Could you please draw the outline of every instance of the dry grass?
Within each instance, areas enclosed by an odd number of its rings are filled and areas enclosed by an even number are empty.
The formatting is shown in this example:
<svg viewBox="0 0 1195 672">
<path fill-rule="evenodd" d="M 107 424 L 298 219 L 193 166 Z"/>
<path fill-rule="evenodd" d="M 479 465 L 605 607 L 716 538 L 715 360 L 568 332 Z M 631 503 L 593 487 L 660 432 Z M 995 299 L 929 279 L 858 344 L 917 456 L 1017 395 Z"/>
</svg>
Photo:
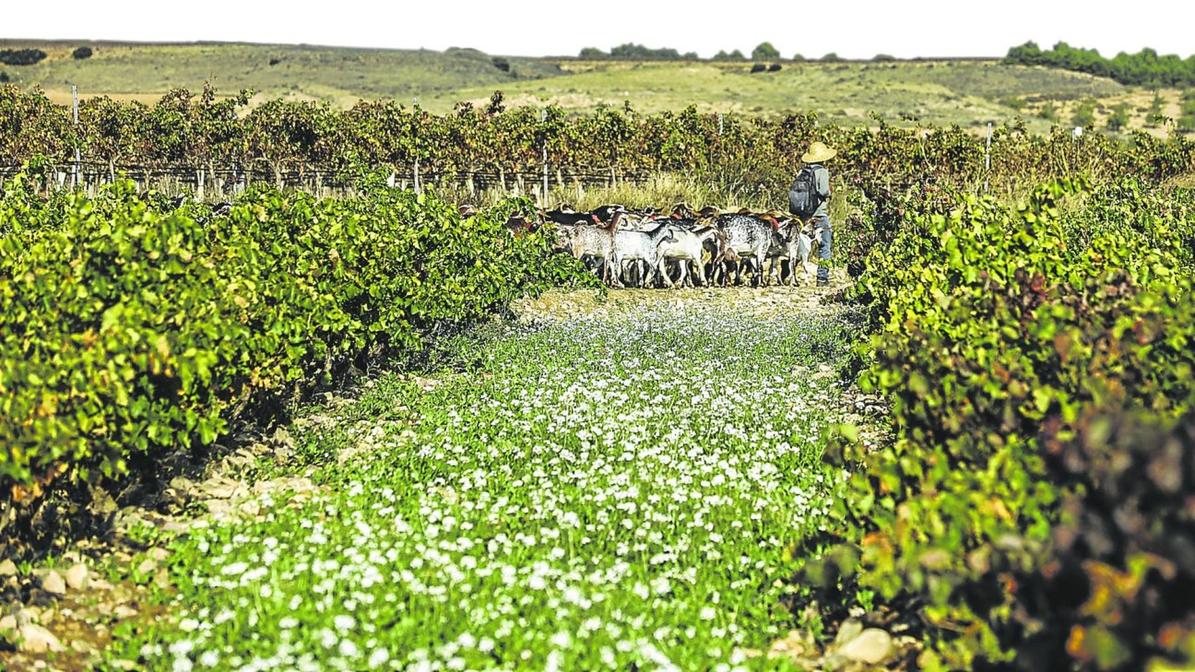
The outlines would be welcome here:
<svg viewBox="0 0 1195 672">
<path fill-rule="evenodd" d="M 729 212 L 743 208 L 759 211 L 784 208 L 784 194 L 760 194 L 756 188 L 750 190 L 732 185 L 722 185 L 682 174 L 664 173 L 642 182 L 620 182 L 613 186 L 592 187 L 550 186 L 546 207 L 553 208 L 566 204 L 578 210 L 590 210 L 602 205 L 617 203 L 633 209 L 659 208 L 666 209 L 677 203 L 684 202 L 696 208 L 712 205 Z M 523 191 L 494 188 L 467 193 L 462 187 L 443 187 L 436 189 L 440 195 L 454 202 L 487 206 L 514 195 L 526 195 L 542 205 L 538 185 L 528 184 Z"/>
</svg>

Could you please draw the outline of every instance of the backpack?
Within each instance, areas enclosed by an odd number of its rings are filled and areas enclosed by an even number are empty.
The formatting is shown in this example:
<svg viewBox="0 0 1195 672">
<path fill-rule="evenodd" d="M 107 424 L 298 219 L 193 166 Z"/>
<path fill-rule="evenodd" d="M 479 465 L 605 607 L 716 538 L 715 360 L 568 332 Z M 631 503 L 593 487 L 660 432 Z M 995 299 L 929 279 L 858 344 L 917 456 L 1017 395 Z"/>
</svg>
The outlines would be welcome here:
<svg viewBox="0 0 1195 672">
<path fill-rule="evenodd" d="M 815 171 L 812 166 L 808 165 L 801 168 L 793 182 L 789 192 L 789 199 L 790 213 L 803 219 L 811 217 L 816 211 L 820 204 L 820 198 L 817 191 Z"/>
</svg>

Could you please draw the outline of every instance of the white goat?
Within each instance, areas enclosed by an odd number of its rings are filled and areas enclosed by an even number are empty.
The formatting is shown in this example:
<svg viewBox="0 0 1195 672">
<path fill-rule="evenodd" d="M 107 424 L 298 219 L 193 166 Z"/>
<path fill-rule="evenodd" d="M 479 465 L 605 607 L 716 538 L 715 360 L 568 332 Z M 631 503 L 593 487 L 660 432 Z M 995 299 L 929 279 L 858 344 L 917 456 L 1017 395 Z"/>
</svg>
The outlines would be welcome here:
<svg viewBox="0 0 1195 672">
<path fill-rule="evenodd" d="M 654 278 L 659 269 L 661 258 L 658 250 L 663 242 L 672 240 L 668 223 L 664 222 L 649 231 L 643 232 L 637 231 L 619 230 L 615 232 L 612 263 L 616 280 L 621 276 L 623 265 L 626 261 L 643 261 L 647 267 L 647 272 L 641 275 L 641 278 Z M 665 276 L 667 286 L 672 287 L 672 281 Z"/>
<path fill-rule="evenodd" d="M 702 286 L 709 285 L 702 254 L 707 241 L 714 240 L 719 231 L 712 225 L 698 229 L 690 229 L 670 224 L 669 231 L 672 239 L 661 243 L 659 247 L 659 254 L 663 259 L 676 261 L 680 269 L 679 286 L 692 286 L 696 283 L 689 277 L 689 268 L 692 264 L 694 276 L 699 279 Z M 663 275 L 671 282 L 667 269 L 663 267 Z"/>
</svg>

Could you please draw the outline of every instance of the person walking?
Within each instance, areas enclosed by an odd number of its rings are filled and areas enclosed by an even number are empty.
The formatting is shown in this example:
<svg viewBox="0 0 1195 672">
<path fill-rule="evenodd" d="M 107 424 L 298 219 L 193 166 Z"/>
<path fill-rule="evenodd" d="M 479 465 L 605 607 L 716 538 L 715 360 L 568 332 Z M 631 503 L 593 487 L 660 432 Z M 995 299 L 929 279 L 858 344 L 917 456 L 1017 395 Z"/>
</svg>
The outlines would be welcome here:
<svg viewBox="0 0 1195 672">
<path fill-rule="evenodd" d="M 832 193 L 830 185 L 830 174 L 824 164 L 836 156 L 837 152 L 818 140 L 812 143 L 807 152 L 800 157 L 804 165 L 794 181 L 789 193 L 790 212 L 811 224 L 813 229 L 813 239 L 818 241 L 819 247 L 818 255 L 817 286 L 827 286 L 829 282 L 829 260 L 831 256 L 833 236 L 829 214 L 829 201 Z"/>
</svg>

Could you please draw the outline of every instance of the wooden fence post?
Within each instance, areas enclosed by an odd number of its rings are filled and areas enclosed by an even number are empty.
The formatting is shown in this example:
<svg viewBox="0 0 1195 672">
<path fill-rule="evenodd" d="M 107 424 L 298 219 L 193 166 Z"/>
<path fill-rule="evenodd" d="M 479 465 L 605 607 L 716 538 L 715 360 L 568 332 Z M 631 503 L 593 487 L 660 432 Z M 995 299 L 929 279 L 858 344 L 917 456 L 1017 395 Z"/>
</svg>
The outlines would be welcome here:
<svg viewBox="0 0 1195 672">
<path fill-rule="evenodd" d="M 988 122 L 987 129 L 985 151 L 985 166 L 984 189 L 984 193 L 988 192 L 990 187 L 991 159 L 991 147 L 993 131 L 993 126 L 991 122 Z"/>
<path fill-rule="evenodd" d="M 80 167 L 81 159 L 80 152 L 79 141 L 76 137 L 75 141 L 72 186 L 73 190 L 79 188 Z M 78 93 L 77 86 L 72 83 L 72 109 L 73 123 L 77 134 L 79 127 L 78 108 Z"/>
</svg>

